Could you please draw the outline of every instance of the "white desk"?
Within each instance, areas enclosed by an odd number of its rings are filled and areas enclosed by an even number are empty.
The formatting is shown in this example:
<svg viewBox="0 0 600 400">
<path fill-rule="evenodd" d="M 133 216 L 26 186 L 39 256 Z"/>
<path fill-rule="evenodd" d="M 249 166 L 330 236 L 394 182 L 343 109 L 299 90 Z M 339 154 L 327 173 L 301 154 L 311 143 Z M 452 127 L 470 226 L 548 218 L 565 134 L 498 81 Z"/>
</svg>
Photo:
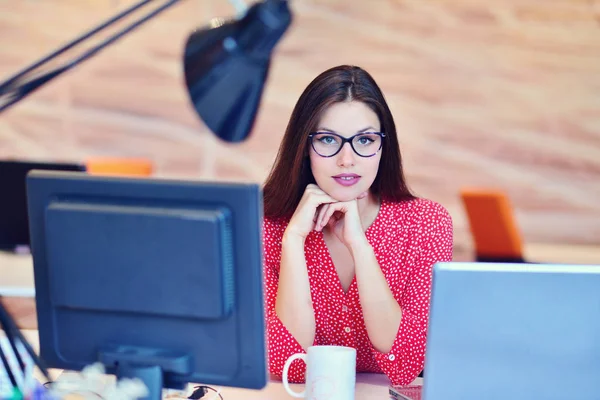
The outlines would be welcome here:
<svg viewBox="0 0 600 400">
<path fill-rule="evenodd" d="M 4 252 L 0 252 L 0 295 L 4 296 L 3 303 L 21 328 L 33 329 L 37 329 L 37 314 L 36 316 L 33 264 L 31 255 L 27 254 L 15 254 Z"/>
<path fill-rule="evenodd" d="M 384 375 L 372 374 L 358 374 L 357 379 L 355 395 L 355 400 L 385 400 L 389 399 L 388 387 L 389 383 L 388 379 Z M 221 394 L 225 400 L 289 400 L 293 399 L 285 390 L 280 382 L 270 382 L 265 389 L 258 391 L 254 391 L 230 388 L 222 388 Z M 292 385 L 294 391 L 298 391 L 302 390 L 303 385 Z"/>
<path fill-rule="evenodd" d="M 34 297 L 34 279 L 32 258 L 30 254 L 16 254 L 4 252 L 0 252 L 0 294 L 9 297 Z M 526 244 L 524 247 L 524 255 L 526 259 L 537 262 L 559 263 L 570 264 L 596 264 L 600 265 L 600 246 L 574 245 L 542 244 Z"/>
<path fill-rule="evenodd" d="M 538 243 L 532 244 L 524 245 L 523 251 L 525 260 L 542 263 L 578 264 L 600 265 L 600 245 L 595 246 L 589 245 L 573 245 L 545 244 Z"/>
<path fill-rule="evenodd" d="M 6 297 L 5 302 L 10 311 L 15 317 L 22 328 L 37 329 L 34 295 L 34 279 L 32 257 L 28 254 L 16 254 L 0 252 L 0 294 Z M 595 264 L 600 265 L 600 246 L 543 244 L 524 244 L 524 257 L 530 261 L 541 262 L 571 264 Z"/>
<path fill-rule="evenodd" d="M 224 387 L 217 387 L 212 385 L 215 389 L 220 388 L 224 400 L 291 400 L 293 399 L 285 390 L 281 382 L 271 380 L 263 390 L 252 390 Z M 389 399 L 388 389 L 389 381 L 385 375 L 377 374 L 357 374 L 356 392 L 355 400 L 385 400 Z M 35 351 L 39 350 L 38 332 L 34 330 L 23 330 L 24 335 L 33 347 Z M 56 379 L 60 374 L 61 370 L 50 370 L 51 378 Z M 301 391 L 304 385 L 291 385 L 294 391 Z M 422 379 L 418 377 L 414 384 L 422 384 Z M 44 379 L 38 374 L 38 380 L 42 381 Z"/>
<path fill-rule="evenodd" d="M 11 297 L 34 297 L 34 277 L 32 256 L 29 254 L 16 254 L 5 252 L 0 252 L 0 295 Z"/>
</svg>

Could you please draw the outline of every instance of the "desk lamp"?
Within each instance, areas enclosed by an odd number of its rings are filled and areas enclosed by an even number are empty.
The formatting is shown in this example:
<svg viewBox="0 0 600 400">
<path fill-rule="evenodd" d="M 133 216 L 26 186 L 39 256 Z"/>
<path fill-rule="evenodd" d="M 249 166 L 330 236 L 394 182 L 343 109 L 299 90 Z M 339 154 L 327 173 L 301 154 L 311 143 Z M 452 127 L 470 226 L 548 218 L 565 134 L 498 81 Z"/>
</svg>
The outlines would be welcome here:
<svg viewBox="0 0 600 400">
<path fill-rule="evenodd" d="M 263 0 L 244 10 L 239 17 L 226 22 L 213 24 L 192 33 L 185 44 L 183 59 L 186 86 L 191 103 L 199 116 L 217 137 L 228 142 L 240 142 L 246 139 L 252 129 L 270 64 L 271 52 L 290 24 L 292 17 L 286 0 Z M 23 69 L 0 84 L 0 113 L 14 105 L 50 81 L 75 67 L 180 1 L 176 0 L 142 0 Z M 46 376 L 50 380 L 45 368 L 19 331 L 11 317 L 0 302 L 0 321 L 12 343 L 17 341 L 22 343 Z M 147 13 L 129 25 L 81 53 L 84 44 L 89 44 L 94 36 L 131 15 L 149 9 Z M 79 49 L 79 53 L 61 65 L 51 65 L 57 58 L 68 51 L 75 51 Z"/>
<path fill-rule="evenodd" d="M 197 30 L 190 35 L 185 45 L 183 60 L 186 85 L 192 105 L 205 124 L 221 139 L 228 142 L 240 142 L 246 139 L 252 129 L 269 68 L 271 53 L 291 22 L 291 14 L 286 0 L 263 0 L 244 10 L 239 17 L 227 22 L 214 21 L 210 26 Z M 27 67 L 0 84 L 0 112 L 10 107 L 53 79 L 70 70 L 181 0 L 143 0 L 101 24 Z M 89 44 L 95 35 L 134 13 L 151 8 L 155 7 L 140 18 L 111 36 L 81 53 L 84 44 Z M 50 65 L 57 57 L 68 51 L 77 50 L 81 52 L 60 66 Z"/>
</svg>

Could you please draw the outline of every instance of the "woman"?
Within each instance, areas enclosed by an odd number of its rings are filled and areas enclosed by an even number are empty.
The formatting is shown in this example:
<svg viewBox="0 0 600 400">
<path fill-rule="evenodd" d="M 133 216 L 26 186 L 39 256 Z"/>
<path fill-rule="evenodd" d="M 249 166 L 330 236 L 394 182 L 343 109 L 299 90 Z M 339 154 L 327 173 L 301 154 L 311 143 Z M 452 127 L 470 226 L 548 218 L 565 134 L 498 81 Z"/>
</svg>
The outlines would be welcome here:
<svg viewBox="0 0 600 400">
<path fill-rule="evenodd" d="M 393 117 L 377 84 L 367 72 L 355 66 L 340 66 L 323 72 L 305 89 L 294 109 L 272 171 L 264 186 L 264 249 L 269 368 L 271 373 L 280 377 L 286 358 L 313 345 L 339 345 L 357 348 L 357 372 L 384 372 L 394 384 L 410 384 L 423 369 L 433 263 L 452 259 L 452 221 L 447 211 L 437 203 L 414 197 L 406 186 Z M 289 370 L 290 382 L 304 382 L 305 365 L 295 362 Z"/>
</svg>

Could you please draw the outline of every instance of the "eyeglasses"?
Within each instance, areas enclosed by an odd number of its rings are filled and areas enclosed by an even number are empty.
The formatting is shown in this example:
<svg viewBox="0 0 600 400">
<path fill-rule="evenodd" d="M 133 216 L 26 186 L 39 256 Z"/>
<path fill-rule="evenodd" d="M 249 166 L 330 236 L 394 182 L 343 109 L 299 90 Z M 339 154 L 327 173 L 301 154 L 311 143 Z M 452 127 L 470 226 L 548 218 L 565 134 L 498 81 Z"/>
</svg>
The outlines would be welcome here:
<svg viewBox="0 0 600 400">
<path fill-rule="evenodd" d="M 166 389 L 164 390 L 175 392 L 166 395 L 163 399 L 174 400 L 198 399 L 207 400 L 223 400 L 220 389 L 215 389 L 209 386 L 195 386 L 193 393 L 187 397 L 181 390 Z"/>
<path fill-rule="evenodd" d="M 204 385 L 199 385 L 194 387 L 194 391 L 187 397 L 182 391 L 174 390 L 175 394 L 168 394 L 164 399 L 175 400 L 200 399 L 204 400 L 205 397 L 208 400 L 224 400 L 220 389 L 217 390 L 212 387 Z M 91 395 L 103 400 L 105 399 L 102 395 L 93 391 L 83 390 L 73 390 L 68 394 L 81 395 L 87 398 Z M 43 385 L 45 389 L 51 390 L 53 382 L 45 382 Z M 210 392 L 212 392 L 212 396 L 209 396 Z M 167 391 L 171 391 L 171 389 L 166 389 Z"/>
<path fill-rule="evenodd" d="M 349 138 L 346 138 L 338 134 L 330 132 L 314 132 L 308 136 L 314 151 L 321 157 L 332 157 L 339 153 L 346 142 L 350 143 L 351 147 L 356 154 L 361 157 L 373 157 L 382 147 L 383 139 L 386 135 L 382 132 L 369 132 L 359 133 Z"/>
<path fill-rule="evenodd" d="M 212 399 L 216 399 L 217 397 L 221 400 L 223 400 L 223 398 L 220 392 L 220 390 L 216 390 L 213 388 L 209 386 L 195 386 L 195 390 L 194 391 L 188 398 L 189 399 L 203 399 L 206 394 L 207 396 L 209 390 L 215 393 L 212 397 Z"/>
</svg>

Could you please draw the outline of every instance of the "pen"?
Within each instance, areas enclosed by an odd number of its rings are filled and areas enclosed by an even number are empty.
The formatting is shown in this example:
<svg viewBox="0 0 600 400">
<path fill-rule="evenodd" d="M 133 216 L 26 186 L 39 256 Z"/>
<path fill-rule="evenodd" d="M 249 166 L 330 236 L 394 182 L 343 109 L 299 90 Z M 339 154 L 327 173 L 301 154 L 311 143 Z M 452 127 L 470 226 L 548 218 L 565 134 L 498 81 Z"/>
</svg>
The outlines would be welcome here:
<svg viewBox="0 0 600 400">
<path fill-rule="evenodd" d="M 27 352 L 46 379 L 50 382 L 52 381 L 47 369 L 42 361 L 33 350 L 28 342 L 12 319 L 10 315 L 3 306 L 1 295 L 0 298 L 0 324 L 3 328 L 9 340 L 14 339 L 14 335 L 19 340 Z M 24 368 L 22 364 L 21 368 Z M 18 352 L 16 352 L 18 357 Z"/>
<path fill-rule="evenodd" d="M 11 333 L 12 328 L 9 321 L 10 317 L 3 307 L 0 311 L 0 323 L 6 333 L 6 336 L 15 355 L 15 357 L 22 371 L 24 371 L 25 365 L 20 355 L 15 341 L 15 337 Z M 2 300 L 1 295 L 0 297 L 0 303 Z"/>
<path fill-rule="evenodd" d="M 16 387 L 14 387 L 11 395 L 10 400 L 23 400 L 23 395 L 20 390 Z"/>
<path fill-rule="evenodd" d="M 17 383 L 15 377 L 8 361 L 1 346 L 0 347 L 0 359 L 1 359 L 5 369 L 13 388 L 17 388 Z"/>
</svg>

